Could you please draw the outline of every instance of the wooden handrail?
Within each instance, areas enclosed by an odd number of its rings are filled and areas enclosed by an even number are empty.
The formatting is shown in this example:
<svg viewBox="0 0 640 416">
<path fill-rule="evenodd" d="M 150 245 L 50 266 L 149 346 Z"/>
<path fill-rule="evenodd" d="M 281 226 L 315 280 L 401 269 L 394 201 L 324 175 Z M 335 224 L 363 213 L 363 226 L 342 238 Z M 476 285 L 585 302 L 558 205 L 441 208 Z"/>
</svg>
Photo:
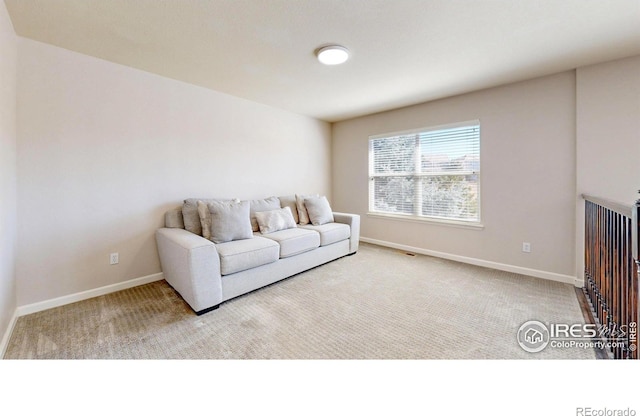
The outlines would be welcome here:
<svg viewBox="0 0 640 416">
<path fill-rule="evenodd" d="M 631 217 L 633 212 L 633 206 L 629 205 L 625 205 L 620 203 L 603 198 L 597 197 L 590 195 L 586 194 L 582 194 L 583 199 L 594 203 L 625 216 Z"/>
</svg>

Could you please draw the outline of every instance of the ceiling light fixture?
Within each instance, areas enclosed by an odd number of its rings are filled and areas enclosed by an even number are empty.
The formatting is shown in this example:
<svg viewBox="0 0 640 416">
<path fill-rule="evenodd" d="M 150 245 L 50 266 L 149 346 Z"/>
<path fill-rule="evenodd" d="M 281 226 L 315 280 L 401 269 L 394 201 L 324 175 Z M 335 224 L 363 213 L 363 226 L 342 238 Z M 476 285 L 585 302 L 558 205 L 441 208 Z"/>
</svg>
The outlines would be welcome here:
<svg viewBox="0 0 640 416">
<path fill-rule="evenodd" d="M 326 65 L 336 65 L 341 64 L 345 62 L 349 59 L 349 52 L 345 47 L 337 45 L 330 45 L 319 48 L 316 52 L 317 57 L 320 62 Z"/>
</svg>

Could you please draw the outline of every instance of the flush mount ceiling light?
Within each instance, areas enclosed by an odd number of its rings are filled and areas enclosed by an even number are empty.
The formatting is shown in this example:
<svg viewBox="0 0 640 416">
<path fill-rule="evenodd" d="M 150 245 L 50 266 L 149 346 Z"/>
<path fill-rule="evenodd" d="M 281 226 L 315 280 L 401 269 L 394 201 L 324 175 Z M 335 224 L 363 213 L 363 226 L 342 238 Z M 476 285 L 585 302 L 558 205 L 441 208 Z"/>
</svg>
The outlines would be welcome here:
<svg viewBox="0 0 640 416">
<path fill-rule="evenodd" d="M 341 64 L 347 61 L 349 57 L 349 52 L 345 47 L 337 45 L 330 45 L 319 48 L 316 52 L 317 57 L 320 62 L 326 65 L 336 65 Z"/>
</svg>

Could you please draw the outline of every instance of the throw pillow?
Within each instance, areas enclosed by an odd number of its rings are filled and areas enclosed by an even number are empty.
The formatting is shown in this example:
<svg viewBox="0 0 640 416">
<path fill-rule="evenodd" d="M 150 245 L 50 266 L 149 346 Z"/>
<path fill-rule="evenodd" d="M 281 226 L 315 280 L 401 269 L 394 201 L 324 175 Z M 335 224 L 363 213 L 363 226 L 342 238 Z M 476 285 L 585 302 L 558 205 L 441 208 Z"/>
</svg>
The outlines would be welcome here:
<svg viewBox="0 0 640 416">
<path fill-rule="evenodd" d="M 199 200 L 206 201 L 205 199 L 191 198 L 184 200 L 182 210 L 184 225 L 186 230 L 198 235 L 202 235 L 201 221 L 199 216 L 197 204 Z"/>
<path fill-rule="evenodd" d="M 211 239 L 211 215 L 207 203 L 201 201 L 197 201 L 197 208 L 201 224 L 201 235 L 207 239 Z"/>
<path fill-rule="evenodd" d="M 287 195 L 289 196 L 285 196 L 279 197 L 281 207 L 286 207 L 286 206 L 290 207 L 295 223 L 299 223 L 299 220 L 296 202 L 296 196 L 294 195 Z"/>
<path fill-rule="evenodd" d="M 250 210 L 251 222 L 253 231 L 259 231 L 259 226 L 255 216 L 255 212 L 276 210 L 281 208 L 280 200 L 274 196 L 265 199 L 253 200 L 250 201 Z"/>
<path fill-rule="evenodd" d="M 252 229 L 250 219 L 250 205 L 248 201 L 212 201 L 207 204 L 211 217 L 211 231 L 210 240 L 216 243 L 220 243 L 237 240 L 253 238 Z"/>
<path fill-rule="evenodd" d="M 183 217 L 184 227 L 187 231 L 189 231 L 198 235 L 202 235 L 202 228 L 200 216 L 198 210 L 197 202 L 202 201 L 206 203 L 214 201 L 221 201 L 221 199 L 188 198 L 183 201 L 182 213 Z"/>
<path fill-rule="evenodd" d="M 324 195 L 323 197 L 311 198 L 305 198 L 305 206 L 308 212 L 309 218 L 313 225 L 320 225 L 328 223 L 334 222 L 333 212 L 327 199 Z"/>
<path fill-rule="evenodd" d="M 315 197 L 319 197 L 319 194 L 311 195 L 312 194 L 306 195 L 296 195 L 296 205 L 298 213 L 299 218 L 298 223 L 304 225 L 311 223 L 310 222 L 306 208 L 304 202 L 305 198 Z"/>
<path fill-rule="evenodd" d="M 263 234 L 271 233 L 277 231 L 293 228 L 297 228 L 290 207 L 285 207 L 276 210 L 268 211 L 255 212 L 256 219 L 259 225 L 260 232 Z"/>
</svg>

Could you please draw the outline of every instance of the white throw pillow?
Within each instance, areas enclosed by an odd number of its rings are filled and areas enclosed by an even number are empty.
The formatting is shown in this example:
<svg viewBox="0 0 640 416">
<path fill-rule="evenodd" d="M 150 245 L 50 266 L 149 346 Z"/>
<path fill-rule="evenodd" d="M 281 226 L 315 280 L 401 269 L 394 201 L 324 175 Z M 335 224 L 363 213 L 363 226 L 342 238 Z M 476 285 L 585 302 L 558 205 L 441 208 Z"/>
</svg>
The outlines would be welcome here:
<svg viewBox="0 0 640 416">
<path fill-rule="evenodd" d="M 280 207 L 285 208 L 283 207 L 289 206 L 291 210 L 295 223 L 298 223 L 299 219 L 298 214 L 296 202 L 296 196 L 294 195 L 290 195 L 286 196 L 283 196 L 279 197 L 280 203 Z"/>
<path fill-rule="evenodd" d="M 296 194 L 296 205 L 299 219 L 298 222 L 301 225 L 305 225 L 310 223 L 308 213 L 304 202 L 305 198 L 318 197 L 320 196 L 318 194 L 312 195 L 313 194 L 304 195 L 300 195 Z"/>
<path fill-rule="evenodd" d="M 197 209 L 201 225 L 201 235 L 207 239 L 211 239 L 211 215 L 207 203 L 199 200 L 197 203 Z"/>
<path fill-rule="evenodd" d="M 311 198 L 305 198 L 305 206 L 307 210 L 310 221 L 313 225 L 320 225 L 328 223 L 334 222 L 333 212 L 327 199 L 324 195 L 323 197 Z"/>
<path fill-rule="evenodd" d="M 227 202 L 219 201 L 213 201 L 207 204 L 211 217 L 211 234 L 209 239 L 215 243 L 222 243 L 230 241 L 252 238 L 253 234 L 250 219 L 250 206 L 249 201 L 231 201 Z"/>
<path fill-rule="evenodd" d="M 259 231 L 259 227 L 255 217 L 256 212 L 276 210 L 281 208 L 280 200 L 277 197 L 273 196 L 268 198 L 250 201 L 250 210 L 251 222 L 253 231 Z"/>
<path fill-rule="evenodd" d="M 255 215 L 261 233 L 266 234 L 278 231 L 292 228 L 296 228 L 295 220 L 294 219 L 290 207 L 285 207 L 276 210 L 256 212 Z"/>
</svg>

